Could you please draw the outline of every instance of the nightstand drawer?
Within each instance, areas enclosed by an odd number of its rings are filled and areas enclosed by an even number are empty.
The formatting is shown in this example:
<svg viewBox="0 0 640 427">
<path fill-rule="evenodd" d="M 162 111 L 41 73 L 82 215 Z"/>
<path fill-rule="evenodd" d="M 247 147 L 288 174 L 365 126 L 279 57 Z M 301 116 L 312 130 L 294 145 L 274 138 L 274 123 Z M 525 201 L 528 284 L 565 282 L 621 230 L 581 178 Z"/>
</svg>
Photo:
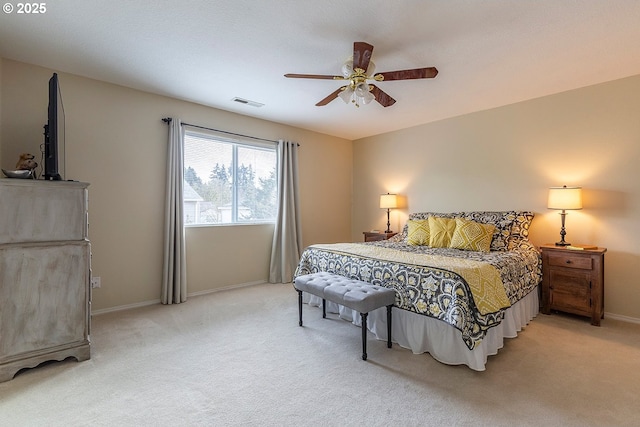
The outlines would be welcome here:
<svg viewBox="0 0 640 427">
<path fill-rule="evenodd" d="M 578 256 L 570 254 L 559 254 L 549 253 L 548 258 L 549 266 L 570 268 L 591 270 L 593 267 L 593 261 L 591 257 Z"/>
</svg>

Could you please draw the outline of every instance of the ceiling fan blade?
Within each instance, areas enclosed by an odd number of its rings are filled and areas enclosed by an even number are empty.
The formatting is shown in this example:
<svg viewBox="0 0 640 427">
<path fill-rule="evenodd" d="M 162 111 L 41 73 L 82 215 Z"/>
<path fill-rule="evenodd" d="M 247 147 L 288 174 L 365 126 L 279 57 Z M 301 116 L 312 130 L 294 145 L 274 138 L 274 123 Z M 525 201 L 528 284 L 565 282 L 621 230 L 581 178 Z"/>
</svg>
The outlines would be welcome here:
<svg viewBox="0 0 640 427">
<path fill-rule="evenodd" d="M 322 106 L 326 105 L 338 97 L 339 93 L 347 86 L 342 86 L 320 101 L 316 104 L 314 105 L 318 106 Z"/>
<path fill-rule="evenodd" d="M 343 76 L 324 75 L 306 74 L 285 74 L 284 76 L 288 78 L 297 78 L 318 79 L 323 79 L 340 80 L 344 80 Z"/>
<path fill-rule="evenodd" d="M 353 61 L 353 69 L 360 68 L 366 72 L 370 62 L 373 50 L 373 46 L 365 42 L 354 42 Z"/>
<path fill-rule="evenodd" d="M 438 74 L 438 70 L 434 67 L 428 67 L 426 68 L 422 68 L 403 70 L 394 71 L 388 72 L 376 73 L 376 75 L 381 75 L 384 77 L 383 81 L 402 80 L 415 79 L 430 78 L 434 78 Z"/>
<path fill-rule="evenodd" d="M 375 97 L 376 101 L 380 103 L 383 107 L 387 107 L 392 105 L 397 101 L 394 99 L 375 85 L 369 85 L 372 86 L 371 92 Z"/>
</svg>

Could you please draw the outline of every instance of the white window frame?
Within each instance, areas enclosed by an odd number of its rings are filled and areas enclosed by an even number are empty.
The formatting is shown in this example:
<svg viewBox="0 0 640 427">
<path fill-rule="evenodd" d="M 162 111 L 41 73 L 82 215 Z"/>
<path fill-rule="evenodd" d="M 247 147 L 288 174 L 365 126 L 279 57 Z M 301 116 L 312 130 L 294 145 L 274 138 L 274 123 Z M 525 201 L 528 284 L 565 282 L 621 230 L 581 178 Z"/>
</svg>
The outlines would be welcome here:
<svg viewBox="0 0 640 427">
<path fill-rule="evenodd" d="M 244 220 L 238 220 L 238 179 L 237 175 L 238 171 L 238 149 L 242 147 L 258 150 L 273 151 L 276 156 L 275 168 L 276 192 L 276 203 L 279 197 L 277 185 L 278 182 L 279 162 L 277 155 L 277 143 L 275 142 L 253 140 L 249 137 L 245 138 L 241 136 L 228 137 L 228 135 L 211 130 L 206 130 L 199 128 L 190 128 L 185 124 L 185 140 L 188 134 L 198 138 L 210 139 L 215 143 L 220 143 L 229 144 L 232 148 L 232 181 L 231 196 L 232 200 L 231 205 L 232 217 L 231 222 L 211 223 L 197 223 L 185 224 L 185 227 L 233 226 L 240 225 L 265 224 L 275 224 L 277 212 L 274 212 L 274 219 Z M 188 165 L 185 162 L 185 169 Z"/>
</svg>

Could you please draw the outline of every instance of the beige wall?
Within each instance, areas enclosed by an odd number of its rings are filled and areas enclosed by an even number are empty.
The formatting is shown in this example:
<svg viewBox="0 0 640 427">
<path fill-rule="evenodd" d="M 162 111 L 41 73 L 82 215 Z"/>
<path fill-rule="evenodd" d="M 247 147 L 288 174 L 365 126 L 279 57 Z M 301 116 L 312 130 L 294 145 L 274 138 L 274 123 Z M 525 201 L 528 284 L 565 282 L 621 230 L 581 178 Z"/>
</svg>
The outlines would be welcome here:
<svg viewBox="0 0 640 427">
<path fill-rule="evenodd" d="M 102 287 L 93 292 L 93 309 L 98 310 L 143 303 L 159 299 L 161 283 L 162 244 L 167 128 L 160 118 L 173 116 L 187 122 L 269 139 L 282 138 L 300 142 L 300 178 L 304 244 L 347 240 L 350 236 L 352 145 L 350 141 L 198 105 L 64 73 L 59 73 L 66 116 L 66 178 L 89 182 L 90 230 L 93 274 L 101 277 Z M 267 280 L 273 225 L 246 226 L 220 226 L 187 229 L 188 277 L 188 292 L 193 293 Z M 1 115 L 0 120 L 0 156 L 2 168 L 12 168 L 20 152 L 29 151 L 39 156 L 43 125 L 46 121 L 47 86 L 52 70 L 4 59 L 0 66 Z"/>
<path fill-rule="evenodd" d="M 487 210 L 521 209 L 534 211 L 536 215 L 531 230 L 531 241 L 540 244 L 559 240 L 560 218 L 557 212 L 545 208 L 548 186 L 578 185 L 583 187 L 584 209 L 567 214 L 567 241 L 574 243 L 589 243 L 609 248 L 605 258 L 605 312 L 619 316 L 640 319 L 640 166 L 640 75 L 620 80 L 355 141 L 354 146 L 354 199 L 352 239 L 361 236 L 362 230 L 385 227 L 386 213 L 377 207 L 379 194 L 389 191 L 406 195 L 407 209 L 392 211 L 392 230 L 399 230 L 404 223 L 408 212 L 428 211 Z"/>
<path fill-rule="evenodd" d="M 194 123 L 271 139 L 283 138 L 301 142 L 300 161 L 304 244 L 350 240 L 360 241 L 364 230 L 386 228 L 386 213 L 378 208 L 378 194 L 389 191 L 406 195 L 407 208 L 391 212 L 391 229 L 400 230 L 409 211 L 425 211 L 528 209 L 537 213 L 530 235 L 535 244 L 557 241 L 560 223 L 558 213 L 546 210 L 547 187 L 558 185 L 581 185 L 584 189 L 584 209 L 567 215 L 567 240 L 576 243 L 593 243 L 607 247 L 605 312 L 640 320 L 640 275 L 635 268 L 640 262 L 640 173 L 637 166 L 640 150 L 640 76 L 625 79 L 351 142 L 341 139 L 63 73 L 60 74 L 67 120 L 67 178 L 90 182 L 90 234 L 92 242 L 94 275 L 102 277 L 102 288 L 94 290 L 93 310 L 132 305 L 157 300 L 160 294 L 165 153 L 167 129 L 159 118 L 170 116 Z M 240 284 L 267 280 L 272 225 L 187 228 L 189 293 L 198 293 Z M 39 152 L 46 115 L 47 82 L 53 71 L 5 59 L 0 64 L 0 166 L 12 169 L 20 151 Z"/>
</svg>

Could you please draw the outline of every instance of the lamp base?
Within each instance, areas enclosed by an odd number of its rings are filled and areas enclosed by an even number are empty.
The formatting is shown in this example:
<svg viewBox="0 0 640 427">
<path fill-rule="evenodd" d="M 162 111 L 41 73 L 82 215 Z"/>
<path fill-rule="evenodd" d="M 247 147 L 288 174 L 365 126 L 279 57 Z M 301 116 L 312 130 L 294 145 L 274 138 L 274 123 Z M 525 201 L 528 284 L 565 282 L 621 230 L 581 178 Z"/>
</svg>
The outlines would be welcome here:
<svg viewBox="0 0 640 427">
<path fill-rule="evenodd" d="M 387 230 L 386 228 L 385 233 L 391 233 L 392 231 L 390 229 L 390 209 L 387 209 Z"/>
<path fill-rule="evenodd" d="M 560 241 L 554 244 L 557 246 L 562 247 L 568 246 L 571 244 L 565 241 L 566 232 L 565 225 L 565 221 L 566 213 L 564 208 L 560 214 L 561 216 L 561 229 L 560 231 L 561 241 Z"/>
</svg>

